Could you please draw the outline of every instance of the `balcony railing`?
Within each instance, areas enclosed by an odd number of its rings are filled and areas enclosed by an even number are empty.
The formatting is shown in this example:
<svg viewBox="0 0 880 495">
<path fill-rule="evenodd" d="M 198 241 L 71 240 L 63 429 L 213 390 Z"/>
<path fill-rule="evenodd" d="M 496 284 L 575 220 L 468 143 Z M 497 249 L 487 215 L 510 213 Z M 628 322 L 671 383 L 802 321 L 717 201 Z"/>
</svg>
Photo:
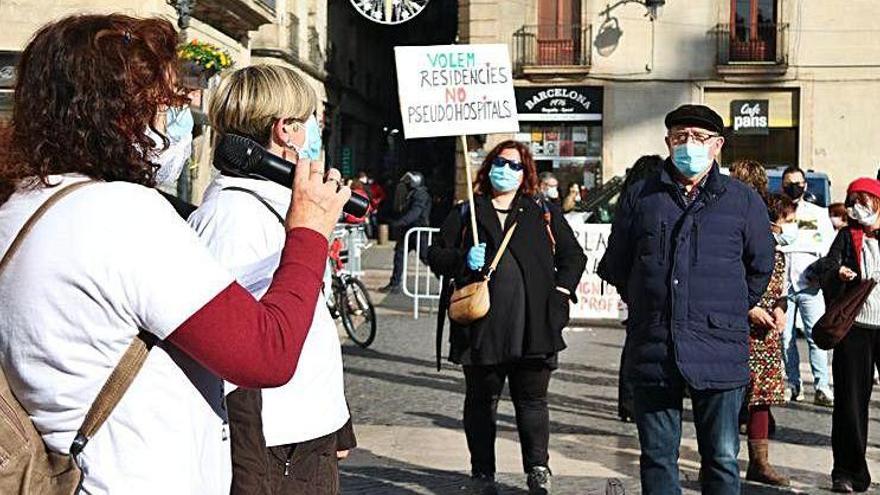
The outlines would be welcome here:
<svg viewBox="0 0 880 495">
<path fill-rule="evenodd" d="M 557 71 L 562 72 L 574 70 L 582 73 L 589 69 L 591 61 L 591 27 L 578 24 L 566 25 L 539 25 L 523 26 L 514 33 L 512 39 L 515 72 L 520 73 Z"/>
<path fill-rule="evenodd" d="M 742 72 L 742 66 L 747 66 L 760 71 L 763 65 L 763 72 L 785 70 L 788 64 L 787 30 L 789 24 L 767 23 L 761 23 L 753 26 L 743 25 L 736 25 L 732 31 L 730 24 L 721 24 L 716 27 L 718 66 L 720 72 L 725 72 L 725 67 L 730 67 L 729 72 Z"/>
</svg>

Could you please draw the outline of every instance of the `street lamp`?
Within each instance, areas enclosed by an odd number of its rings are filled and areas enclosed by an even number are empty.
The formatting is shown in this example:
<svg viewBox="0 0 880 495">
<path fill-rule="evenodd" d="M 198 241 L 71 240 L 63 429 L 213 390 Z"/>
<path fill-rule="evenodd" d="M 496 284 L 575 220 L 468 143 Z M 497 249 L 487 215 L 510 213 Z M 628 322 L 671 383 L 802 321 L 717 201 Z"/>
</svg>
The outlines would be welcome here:
<svg viewBox="0 0 880 495">
<path fill-rule="evenodd" d="M 186 31 L 190 25 L 190 21 L 197 0 L 166 0 L 169 5 L 175 8 L 178 18 L 177 24 L 180 30 L 180 37 L 184 42 L 186 39 Z"/>
<path fill-rule="evenodd" d="M 196 0 L 166 0 L 168 4 L 175 9 L 178 17 L 177 25 L 180 30 L 179 37 L 181 43 L 186 43 L 187 39 L 187 31 L 196 4 Z M 192 198 L 192 182 L 189 167 L 188 165 L 179 177 L 177 183 L 177 196 L 187 202 L 191 202 Z"/>
<path fill-rule="evenodd" d="M 659 17 L 661 9 L 665 5 L 666 1 L 664 0 L 645 0 L 645 6 L 648 10 L 648 15 L 652 21 L 657 19 Z"/>
</svg>

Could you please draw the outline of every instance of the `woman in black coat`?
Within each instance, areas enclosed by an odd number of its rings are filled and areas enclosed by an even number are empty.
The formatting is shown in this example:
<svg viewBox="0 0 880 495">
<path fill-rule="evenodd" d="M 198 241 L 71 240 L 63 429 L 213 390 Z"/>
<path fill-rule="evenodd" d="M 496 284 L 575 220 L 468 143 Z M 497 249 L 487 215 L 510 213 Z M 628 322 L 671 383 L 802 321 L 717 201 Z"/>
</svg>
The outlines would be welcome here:
<svg viewBox="0 0 880 495">
<path fill-rule="evenodd" d="M 851 329 L 834 348 L 833 371 L 835 398 L 832 419 L 832 448 L 833 454 L 832 491 L 843 493 L 862 492 L 870 489 L 871 479 L 866 458 L 870 398 L 872 394 L 874 368 L 880 366 L 880 291 L 875 287 L 859 312 Z M 877 237 L 880 230 L 880 181 L 862 177 L 851 183 L 847 191 L 847 211 L 849 218 L 849 227 L 840 230 L 826 257 L 816 266 L 828 307 L 849 288 L 866 278 L 880 279 L 880 242 Z"/>
<path fill-rule="evenodd" d="M 487 316 L 468 326 L 451 323 L 449 360 L 463 366 L 466 384 L 464 423 L 471 457 L 473 485 L 481 493 L 494 493 L 496 408 L 505 380 L 509 380 L 511 397 L 515 406 L 524 467 L 531 493 L 548 493 L 550 482 L 548 463 L 549 422 L 547 393 L 551 371 L 556 367 L 557 353 L 566 347 L 561 333 L 569 318 L 569 305 L 585 267 L 586 258 L 571 229 L 557 208 L 537 198 L 537 175 L 531 153 L 524 144 L 514 141 L 505 141 L 496 146 L 486 157 L 475 181 L 475 207 L 479 244 L 474 246 L 467 203 L 455 208 L 446 220 L 436 241 L 429 251 L 429 263 L 434 272 L 454 281 L 460 286 L 480 278 L 494 257 L 507 231 L 516 223 L 516 229 L 489 284 L 491 307 Z M 438 323 L 438 341 L 452 289 L 451 283 L 441 295 L 441 314 Z"/>
</svg>

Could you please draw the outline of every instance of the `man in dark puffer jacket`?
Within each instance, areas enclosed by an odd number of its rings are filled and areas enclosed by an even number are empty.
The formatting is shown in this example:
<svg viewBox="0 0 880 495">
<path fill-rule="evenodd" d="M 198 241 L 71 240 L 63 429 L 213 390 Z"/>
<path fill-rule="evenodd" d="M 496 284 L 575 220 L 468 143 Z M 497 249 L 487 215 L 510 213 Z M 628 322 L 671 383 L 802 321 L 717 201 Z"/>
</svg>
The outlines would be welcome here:
<svg viewBox="0 0 880 495">
<path fill-rule="evenodd" d="M 667 143 L 671 155 L 660 172 L 632 185 L 621 199 L 599 275 L 618 289 L 629 308 L 626 375 L 635 384 L 634 405 L 641 447 L 640 469 L 642 489 L 645 494 L 681 494 L 677 465 L 684 389 L 689 388 L 702 463 L 702 491 L 709 494 L 740 494 L 738 461 L 738 414 L 748 380 L 748 314 L 766 289 L 772 269 L 774 249 L 766 206 L 756 192 L 744 184 L 721 174 L 715 159 L 724 144 L 722 118 L 705 106 L 685 105 L 666 115 Z"/>
</svg>

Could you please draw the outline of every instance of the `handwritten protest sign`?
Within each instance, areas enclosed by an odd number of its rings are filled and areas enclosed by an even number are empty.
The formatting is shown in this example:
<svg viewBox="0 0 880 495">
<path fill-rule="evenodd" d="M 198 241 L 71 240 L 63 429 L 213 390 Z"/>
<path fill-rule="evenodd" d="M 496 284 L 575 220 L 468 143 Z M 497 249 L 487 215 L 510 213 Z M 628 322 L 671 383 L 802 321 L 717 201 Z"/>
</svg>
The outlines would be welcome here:
<svg viewBox="0 0 880 495">
<path fill-rule="evenodd" d="M 579 215 L 577 221 L 572 221 L 571 225 L 578 241 L 587 257 L 587 266 L 576 291 L 578 302 L 571 305 L 571 319 L 609 319 L 618 320 L 626 318 L 626 308 L 614 287 L 603 283 L 597 274 L 598 265 L 606 250 L 611 228 L 611 224 L 585 224 Z"/>
<path fill-rule="evenodd" d="M 510 132 L 518 132 L 519 128 L 510 59 L 507 45 L 499 44 L 475 45 L 397 46 L 395 52 L 400 102 L 405 138 L 415 138 Z"/>
</svg>

